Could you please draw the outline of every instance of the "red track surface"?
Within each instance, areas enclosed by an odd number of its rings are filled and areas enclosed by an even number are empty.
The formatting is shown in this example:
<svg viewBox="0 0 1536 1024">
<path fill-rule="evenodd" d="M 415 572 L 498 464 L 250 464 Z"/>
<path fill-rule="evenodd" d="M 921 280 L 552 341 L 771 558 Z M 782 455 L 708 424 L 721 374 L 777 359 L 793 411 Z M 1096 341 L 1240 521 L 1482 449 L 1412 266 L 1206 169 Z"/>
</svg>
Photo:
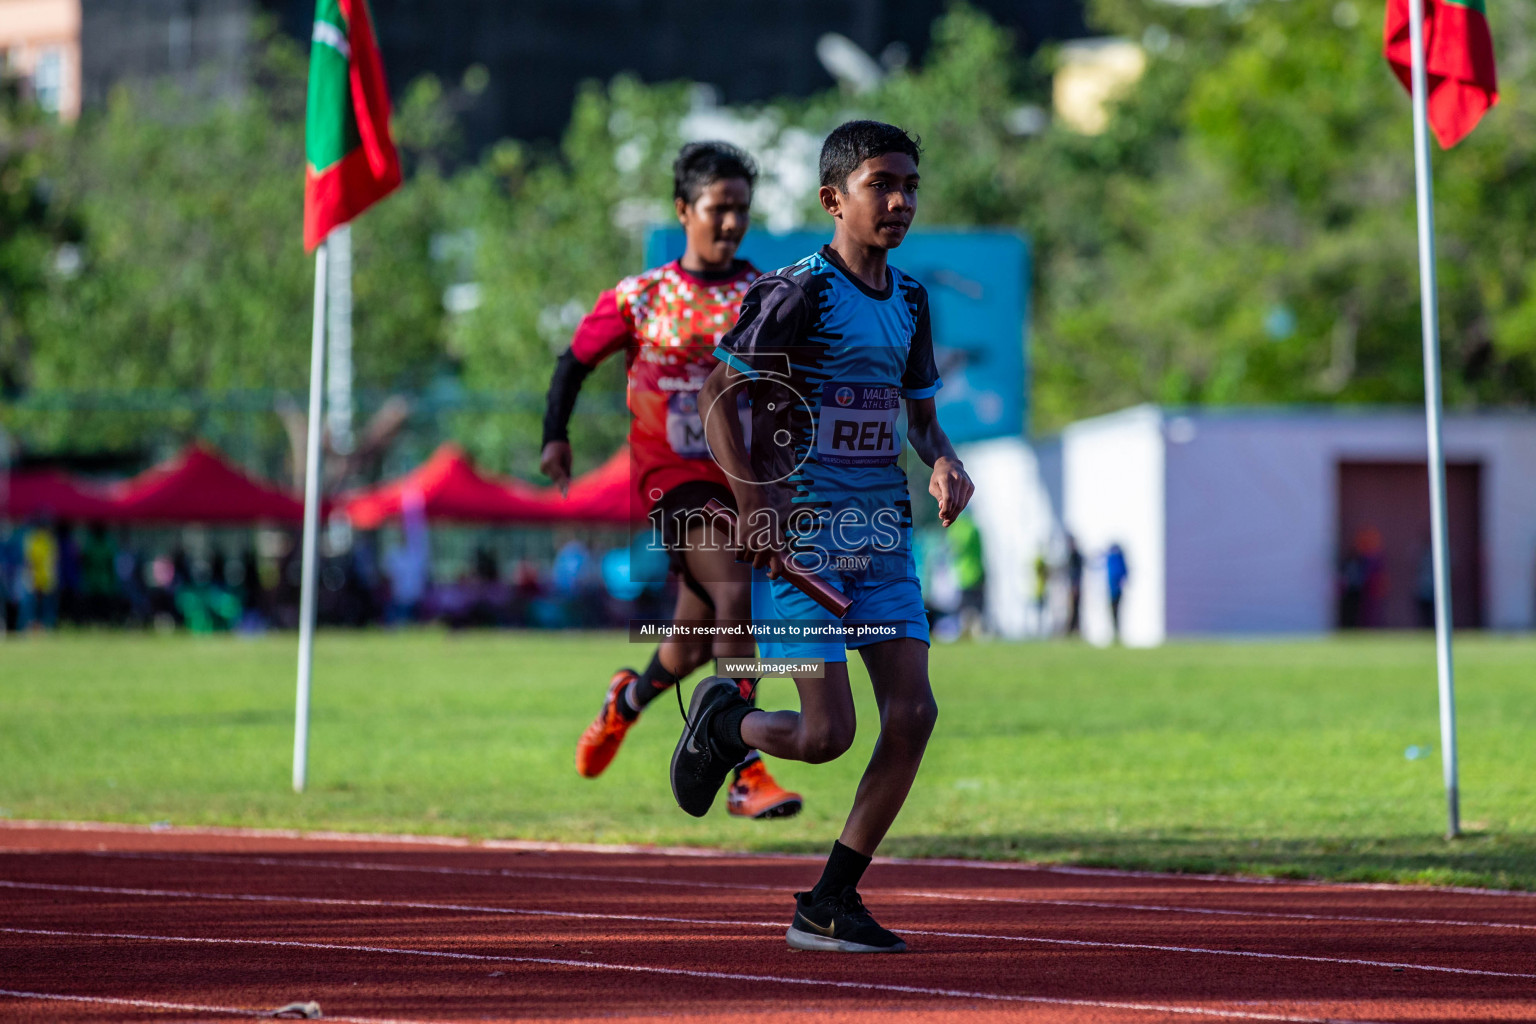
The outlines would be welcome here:
<svg viewBox="0 0 1536 1024">
<path fill-rule="evenodd" d="M 814 859 L 759 857 L 265 834 L 9 825 L 0 836 L 0 1021 L 221 1020 L 255 1016 L 289 1002 L 316 1000 L 328 1019 L 437 1021 L 642 1019 L 901 1022 L 1027 1020 L 1057 1022 L 1317 1020 L 1366 1021 L 1536 1020 L 1536 898 L 1519 894 L 1226 880 L 956 863 L 877 863 L 860 887 L 882 922 L 906 936 L 912 951 L 900 957 L 791 953 L 783 941 L 792 891 L 813 882 L 820 867 Z"/>
</svg>

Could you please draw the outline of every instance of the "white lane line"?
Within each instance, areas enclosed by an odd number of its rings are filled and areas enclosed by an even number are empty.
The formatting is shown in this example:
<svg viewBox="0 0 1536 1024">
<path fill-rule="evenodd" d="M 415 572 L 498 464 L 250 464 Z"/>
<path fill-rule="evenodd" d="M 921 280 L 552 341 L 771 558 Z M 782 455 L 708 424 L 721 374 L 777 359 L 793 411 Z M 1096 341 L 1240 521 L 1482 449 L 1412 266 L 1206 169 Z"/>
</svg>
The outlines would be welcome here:
<svg viewBox="0 0 1536 1024">
<path fill-rule="evenodd" d="M 116 823 L 17 819 L 0 821 L 0 831 L 48 831 L 116 833 L 287 840 L 365 844 L 390 844 L 476 850 L 546 853 L 589 853 L 613 856 L 657 856 L 682 858 L 822 863 L 823 855 L 767 852 L 743 852 L 704 847 L 662 847 L 633 844 L 603 844 L 504 839 L 475 839 L 451 836 L 205 826 L 171 826 Z M 936 867 L 1179 881 L 1196 881 L 1268 886 L 1303 886 L 1343 890 L 1396 891 L 1415 893 L 1455 893 L 1465 895 L 1536 898 L 1533 891 L 1385 883 L 1366 883 L 1235 875 L 1196 874 L 1085 867 L 1018 861 L 1003 862 L 946 858 L 914 858 L 878 857 L 874 863 L 907 866 Z M 33 849 L 0 847 L 0 852 L 37 852 Z"/>
<path fill-rule="evenodd" d="M 631 922 L 784 928 L 783 921 L 772 922 L 546 910 L 464 904 L 253 894 L 240 894 L 23 882 L 0 880 L 0 888 L 178 899 L 394 909 L 430 910 L 462 913 Z"/>
<path fill-rule="evenodd" d="M 1370 1022 L 1200 1007 L 994 993 L 877 982 L 863 982 L 632 965 L 556 958 L 507 956 L 406 948 L 280 940 L 193 937 L 127 933 L 106 933 L 0 927 L 0 932 L 38 936 L 168 942 L 219 945 L 239 945 L 390 954 L 486 962 L 511 963 L 652 974 L 707 979 L 773 983 L 961 999 L 1099 1008 L 1312 1024 L 1366 1024 Z"/>
<path fill-rule="evenodd" d="M 120 997 L 93 996 L 62 993 L 46 993 L 18 990 L 0 989 L 0 997 L 33 1000 L 68 1002 L 81 1002 L 95 1004 L 181 1011 L 192 1013 L 214 1013 L 231 1016 L 246 1016 L 260 1018 L 270 1018 L 273 1011 L 236 1007 L 181 1003 Z M 366 1018 L 362 1017 L 326 1015 L 325 1020 L 349 1022 L 353 1024 L 425 1024 L 425 1022 L 403 1020 L 391 1018 Z"/>
<path fill-rule="evenodd" d="M 1536 898 L 1536 891 L 1452 886 L 1423 885 L 1400 883 L 1339 882 L 1312 878 L 1300 879 L 1267 876 L 1166 872 L 1017 862 L 973 861 L 954 858 L 877 858 L 877 862 L 912 866 L 968 868 L 991 871 L 1035 871 L 1060 875 L 1177 881 L 1196 881 L 1277 887 L 1291 886 L 1340 890 L 1383 891 L 1423 894 L 1455 894 L 1473 896 Z"/>
<path fill-rule="evenodd" d="M 468 868 L 242 855 L 221 856 L 116 852 L 89 852 L 85 855 L 100 858 L 221 864 L 237 863 L 271 867 L 312 867 L 329 869 L 477 877 L 497 877 L 784 893 L 785 887 L 759 884 L 576 873 L 525 871 L 514 869 Z M 1502 929 L 1536 931 L 1536 924 L 1430 918 L 1324 914 L 1192 907 L 1187 906 L 1003 896 L 984 896 L 933 891 L 873 887 L 867 891 L 885 896 L 971 902 L 1030 905 L 1289 920 Z"/>
<path fill-rule="evenodd" d="M 730 927 L 783 928 L 782 922 L 543 910 L 461 904 L 249 894 L 237 894 L 24 882 L 0 880 L 0 888 L 198 900 L 447 911 L 460 913 Z M 1386 968 L 1472 976 L 1536 980 L 1536 974 L 1387 961 L 1154 944 L 901 928 L 902 934 L 922 936 L 1092 948 L 1145 951 Z"/>
</svg>

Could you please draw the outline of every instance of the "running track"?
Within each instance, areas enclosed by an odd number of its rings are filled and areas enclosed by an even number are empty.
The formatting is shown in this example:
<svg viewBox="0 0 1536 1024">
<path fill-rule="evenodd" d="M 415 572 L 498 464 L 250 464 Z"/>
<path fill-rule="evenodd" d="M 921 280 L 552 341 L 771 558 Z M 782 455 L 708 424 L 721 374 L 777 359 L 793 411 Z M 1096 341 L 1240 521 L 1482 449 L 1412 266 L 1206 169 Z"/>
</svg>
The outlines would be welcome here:
<svg viewBox="0 0 1536 1024">
<path fill-rule="evenodd" d="M 216 830 L 10 823 L 0 826 L 0 1021 L 212 1021 L 250 1019 L 290 1002 L 316 1000 L 328 1020 L 408 1021 L 645 1019 L 864 1022 L 1038 1021 L 1042 1022 L 1259 1021 L 1536 1021 L 1536 897 L 1511 893 L 1252 881 L 957 862 L 878 862 L 860 887 L 883 923 L 906 935 L 912 951 L 900 957 L 791 953 L 783 941 L 792 891 L 815 881 L 819 860 L 672 851 Z"/>
</svg>

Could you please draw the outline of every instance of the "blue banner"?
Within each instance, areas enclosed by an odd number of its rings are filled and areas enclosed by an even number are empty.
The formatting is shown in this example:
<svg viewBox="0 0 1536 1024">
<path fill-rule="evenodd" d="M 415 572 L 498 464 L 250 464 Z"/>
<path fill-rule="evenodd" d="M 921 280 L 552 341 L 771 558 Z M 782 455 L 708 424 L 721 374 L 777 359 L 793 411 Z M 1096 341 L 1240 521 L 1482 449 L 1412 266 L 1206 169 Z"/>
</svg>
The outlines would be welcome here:
<svg viewBox="0 0 1536 1024">
<path fill-rule="evenodd" d="M 937 361 L 944 385 L 935 397 L 942 424 L 955 443 L 1023 434 L 1027 420 L 1028 365 L 1027 342 L 1030 254 L 1027 240 L 1016 233 L 998 230 L 913 231 L 892 255 L 892 263 L 921 282 L 929 294 Z M 775 235 L 760 230 L 748 233 L 738 254 L 765 271 L 788 266 L 830 242 L 830 232 L 801 231 Z M 682 256 L 686 244 L 681 229 L 657 226 L 647 233 L 646 266 L 655 266 Z"/>
</svg>

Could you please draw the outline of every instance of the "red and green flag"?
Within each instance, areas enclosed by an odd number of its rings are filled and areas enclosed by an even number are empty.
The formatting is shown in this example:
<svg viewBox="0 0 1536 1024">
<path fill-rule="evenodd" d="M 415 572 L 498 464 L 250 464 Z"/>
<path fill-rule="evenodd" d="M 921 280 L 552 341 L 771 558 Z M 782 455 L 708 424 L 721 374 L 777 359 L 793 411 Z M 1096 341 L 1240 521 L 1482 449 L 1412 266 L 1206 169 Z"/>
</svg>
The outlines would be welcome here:
<svg viewBox="0 0 1536 1024">
<path fill-rule="evenodd" d="M 1425 67 L 1428 85 L 1427 110 L 1431 126 L 1442 148 L 1450 148 L 1463 139 L 1498 100 L 1494 51 L 1486 13 L 1486 0 L 1424 0 Z M 1410 40 L 1410 0 L 1388 0 L 1384 31 L 1384 55 L 1406 89 L 1411 90 L 1412 47 Z"/>
<path fill-rule="evenodd" d="M 365 0 L 317 0 L 312 45 L 305 135 L 306 169 L 304 245 L 311 252 L 334 228 L 351 220 L 401 184 L 401 168 L 388 126 L 390 107 L 382 64 Z"/>
</svg>

